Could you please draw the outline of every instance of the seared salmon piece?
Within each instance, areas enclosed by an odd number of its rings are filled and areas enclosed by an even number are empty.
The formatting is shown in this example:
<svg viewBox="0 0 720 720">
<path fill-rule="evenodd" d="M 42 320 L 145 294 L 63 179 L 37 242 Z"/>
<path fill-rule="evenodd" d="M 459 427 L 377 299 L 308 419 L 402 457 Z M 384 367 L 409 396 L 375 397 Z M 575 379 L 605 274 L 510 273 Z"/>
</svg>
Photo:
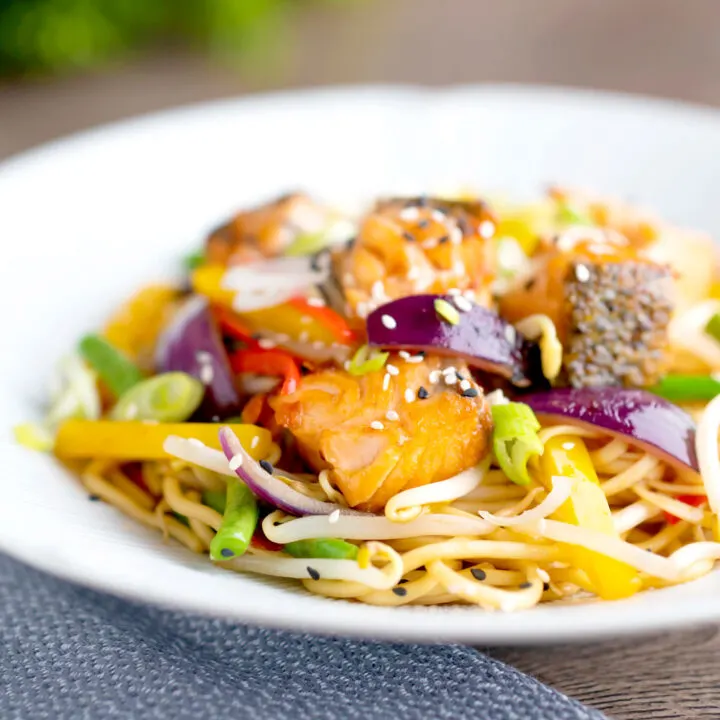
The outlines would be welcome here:
<svg viewBox="0 0 720 720">
<path fill-rule="evenodd" d="M 325 226 L 328 219 L 328 211 L 303 194 L 297 193 L 283 196 L 272 202 L 237 214 L 226 223 L 213 231 L 206 241 L 206 262 L 213 264 L 232 265 L 281 255 L 299 235 L 320 232 Z"/>
<path fill-rule="evenodd" d="M 579 229 L 571 235 L 565 234 L 547 245 L 536 257 L 533 277 L 500 298 L 500 314 L 513 323 L 533 314 L 545 314 L 553 320 L 564 349 L 563 363 L 566 382 L 574 387 L 621 386 L 648 386 L 657 381 L 666 367 L 667 332 L 673 309 L 673 275 L 669 267 L 652 261 L 642 250 L 632 246 L 623 236 L 595 228 Z M 592 239 L 581 239 L 586 231 Z"/>
<path fill-rule="evenodd" d="M 318 471 L 329 468 L 333 480 L 351 506 L 379 512 L 391 497 L 403 490 L 446 479 L 478 463 L 488 452 L 492 425 L 490 409 L 481 391 L 469 381 L 470 375 L 464 368 L 450 369 L 442 374 L 442 360 L 431 357 L 418 364 L 395 358 L 381 371 L 355 377 L 342 370 L 325 370 L 303 377 L 295 394 L 272 398 L 277 421 L 294 435 L 305 458 Z"/>
<path fill-rule="evenodd" d="M 362 222 L 355 242 L 343 249 L 336 251 L 333 257 L 333 270 L 342 288 L 349 313 L 363 318 L 380 305 L 397 298 L 424 293 L 442 293 L 452 288 L 468 291 L 479 304 L 489 305 L 491 284 L 495 274 L 494 232 L 497 219 L 483 201 L 450 201 L 422 198 L 393 198 L 378 203 Z"/>
</svg>

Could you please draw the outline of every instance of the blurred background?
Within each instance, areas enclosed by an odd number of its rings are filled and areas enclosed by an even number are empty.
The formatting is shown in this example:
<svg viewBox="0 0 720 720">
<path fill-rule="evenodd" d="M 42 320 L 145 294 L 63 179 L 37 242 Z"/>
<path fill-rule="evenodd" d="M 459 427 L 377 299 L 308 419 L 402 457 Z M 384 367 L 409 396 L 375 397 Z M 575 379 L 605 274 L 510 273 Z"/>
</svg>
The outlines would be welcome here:
<svg viewBox="0 0 720 720">
<path fill-rule="evenodd" d="M 720 105 L 720 0 L 0 0 L 0 159 L 51 138 L 122 117 L 201 100 L 283 88 L 360 82 L 409 82 L 433 85 L 473 82 L 511 82 L 557 84 L 642 93 Z"/>
</svg>

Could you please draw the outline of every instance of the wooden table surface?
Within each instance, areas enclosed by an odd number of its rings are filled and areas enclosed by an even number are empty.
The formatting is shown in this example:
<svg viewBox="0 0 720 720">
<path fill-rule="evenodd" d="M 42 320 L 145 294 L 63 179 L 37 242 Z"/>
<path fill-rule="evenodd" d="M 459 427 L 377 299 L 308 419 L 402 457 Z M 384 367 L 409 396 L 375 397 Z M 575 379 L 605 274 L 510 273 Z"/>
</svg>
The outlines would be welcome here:
<svg viewBox="0 0 720 720">
<path fill-rule="evenodd" d="M 0 159 L 46 140 L 104 122 L 175 105 L 270 88 L 348 82 L 408 81 L 433 84 L 492 81 L 552 83 L 638 92 L 720 105 L 720 0 L 460 0 L 370 0 L 342 10 L 322 9 L 299 15 L 287 52 L 288 62 L 284 75 L 258 80 L 256 75 L 217 66 L 202 58 L 160 53 L 83 76 L 21 84 L 0 84 Z M 720 636 L 714 627 L 643 639 L 547 648 L 499 648 L 489 652 L 574 697 L 619 719 L 720 718 Z"/>
</svg>

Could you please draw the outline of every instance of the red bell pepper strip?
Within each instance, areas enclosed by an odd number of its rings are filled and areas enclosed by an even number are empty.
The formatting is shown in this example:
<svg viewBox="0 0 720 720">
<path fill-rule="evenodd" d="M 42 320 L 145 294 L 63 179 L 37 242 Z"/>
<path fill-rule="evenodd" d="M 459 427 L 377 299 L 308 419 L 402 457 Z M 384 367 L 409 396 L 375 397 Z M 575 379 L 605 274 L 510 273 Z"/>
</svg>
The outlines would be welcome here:
<svg viewBox="0 0 720 720">
<path fill-rule="evenodd" d="M 252 337 L 252 332 L 235 313 L 225 308 L 218 306 L 214 306 L 213 309 L 216 319 L 222 333 L 229 337 L 242 342 L 252 349 L 259 349 L 259 341 Z"/>
<path fill-rule="evenodd" d="M 704 495 L 679 495 L 675 499 L 693 507 L 698 507 L 707 501 L 707 497 Z M 666 511 L 663 511 L 664 517 L 668 524 L 673 525 L 680 521 L 680 518 Z"/>
<path fill-rule="evenodd" d="M 275 349 L 248 349 L 235 352 L 230 357 L 230 364 L 235 373 L 252 373 L 269 376 L 278 376 L 284 379 L 280 394 L 290 394 L 296 390 L 300 377 L 299 367 L 291 355 L 281 350 Z"/>
<path fill-rule="evenodd" d="M 308 303 L 307 299 L 303 297 L 299 297 L 289 300 L 288 304 L 294 307 L 304 315 L 312 317 L 327 328 L 339 343 L 344 344 L 351 344 L 357 339 L 355 333 L 349 326 L 345 319 L 339 314 L 330 308 L 325 306 L 318 306 Z"/>
</svg>

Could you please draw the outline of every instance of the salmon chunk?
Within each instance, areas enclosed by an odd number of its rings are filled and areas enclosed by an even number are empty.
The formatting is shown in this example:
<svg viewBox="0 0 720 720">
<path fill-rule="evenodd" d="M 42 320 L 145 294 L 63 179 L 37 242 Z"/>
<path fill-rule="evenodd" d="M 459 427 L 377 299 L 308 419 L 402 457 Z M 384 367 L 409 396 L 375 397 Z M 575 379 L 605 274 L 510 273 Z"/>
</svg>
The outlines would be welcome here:
<svg viewBox="0 0 720 720">
<path fill-rule="evenodd" d="M 292 432 L 307 461 L 317 470 L 330 469 L 333 480 L 351 506 L 374 511 L 382 510 L 387 501 L 400 491 L 449 478 L 479 462 L 488 453 L 491 429 L 491 414 L 482 392 L 471 380 L 465 368 L 443 369 L 441 359 L 428 359 L 415 363 L 395 358 L 381 371 L 355 377 L 342 370 L 324 370 L 304 377 L 295 393 L 272 399 L 277 422 Z"/>
</svg>

